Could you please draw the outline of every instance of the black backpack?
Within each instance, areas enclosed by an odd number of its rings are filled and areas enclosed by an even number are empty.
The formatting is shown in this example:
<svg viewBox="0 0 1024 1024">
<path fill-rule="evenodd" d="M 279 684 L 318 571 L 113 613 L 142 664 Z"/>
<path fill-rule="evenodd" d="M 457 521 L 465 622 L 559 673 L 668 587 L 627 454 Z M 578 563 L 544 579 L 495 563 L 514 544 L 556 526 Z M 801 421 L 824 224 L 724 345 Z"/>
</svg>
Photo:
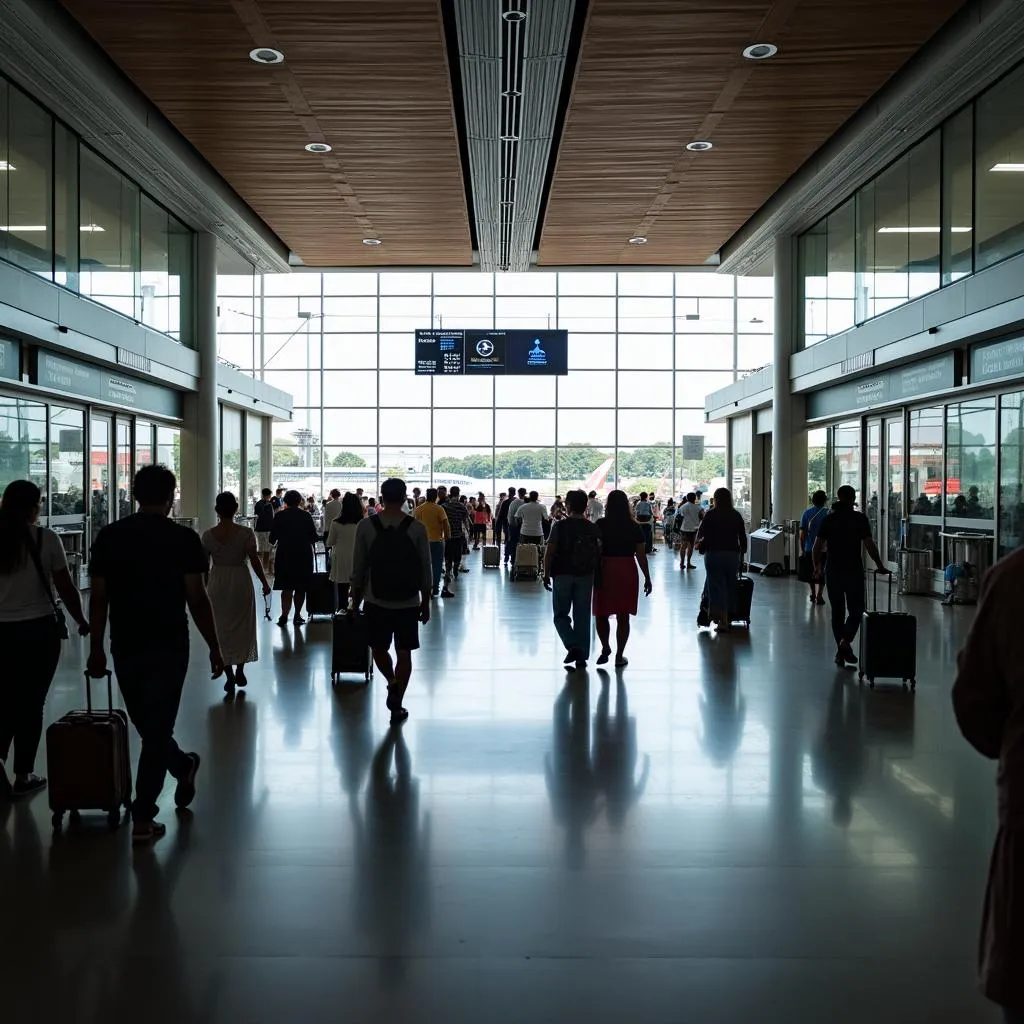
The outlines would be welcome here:
<svg viewBox="0 0 1024 1024">
<path fill-rule="evenodd" d="M 582 576 L 597 573 L 601 563 L 601 542 L 595 528 L 579 530 L 572 546 L 569 559 L 570 564 L 573 575 Z"/>
<path fill-rule="evenodd" d="M 409 600 L 419 594 L 421 583 L 421 567 L 415 545 L 408 535 L 408 531 L 414 520 L 406 515 L 398 526 L 393 528 L 385 527 L 378 515 L 371 519 L 376 535 L 369 552 L 370 582 L 374 597 L 389 601 Z"/>
</svg>

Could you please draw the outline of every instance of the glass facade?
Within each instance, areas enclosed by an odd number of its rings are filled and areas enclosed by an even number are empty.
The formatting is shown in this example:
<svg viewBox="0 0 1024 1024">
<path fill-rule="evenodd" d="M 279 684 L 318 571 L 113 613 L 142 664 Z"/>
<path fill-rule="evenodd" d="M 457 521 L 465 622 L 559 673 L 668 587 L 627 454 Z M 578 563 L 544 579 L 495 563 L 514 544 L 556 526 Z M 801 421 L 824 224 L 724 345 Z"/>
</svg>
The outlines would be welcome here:
<svg viewBox="0 0 1024 1024">
<path fill-rule="evenodd" d="M 547 496 L 587 483 L 595 489 L 651 490 L 665 498 L 691 485 L 704 487 L 725 482 L 725 425 L 704 423 L 705 395 L 772 361 L 772 279 L 693 272 L 432 273 L 297 273 L 256 277 L 234 271 L 219 278 L 219 352 L 223 359 L 294 396 L 294 422 L 273 425 L 273 482 L 320 495 L 334 486 L 376 489 L 383 478 L 398 472 L 413 483 L 454 482 L 490 495 L 513 484 L 532 482 Z M 414 330 L 429 327 L 562 328 L 569 330 L 569 375 L 557 378 L 485 377 L 417 377 L 414 372 Z M 704 459 L 685 462 L 680 439 L 686 434 L 704 437 Z"/>
<path fill-rule="evenodd" d="M 0 77 L 0 258 L 96 301 L 188 345 L 192 344 L 191 297 L 195 235 L 104 159 L 93 152 L 42 107 L 4 79 Z"/>
<path fill-rule="evenodd" d="M 1024 68 L 1018 68 L 933 132 L 799 238 L 803 343 L 807 347 L 1024 250 Z"/>
</svg>

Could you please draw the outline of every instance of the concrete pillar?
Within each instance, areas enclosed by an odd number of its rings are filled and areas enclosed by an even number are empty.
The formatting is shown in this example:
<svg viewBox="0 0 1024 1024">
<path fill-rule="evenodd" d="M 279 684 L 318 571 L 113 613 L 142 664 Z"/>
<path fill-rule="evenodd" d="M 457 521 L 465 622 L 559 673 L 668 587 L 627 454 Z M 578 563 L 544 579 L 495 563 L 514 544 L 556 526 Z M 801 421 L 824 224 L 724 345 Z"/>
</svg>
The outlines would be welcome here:
<svg viewBox="0 0 1024 1024">
<path fill-rule="evenodd" d="M 273 489 L 277 486 L 273 478 L 273 421 L 271 417 L 262 416 L 260 420 L 261 428 L 261 487 L 269 487 Z"/>
<path fill-rule="evenodd" d="M 197 251 L 195 283 L 196 309 L 196 344 L 200 359 L 200 377 L 195 409 L 196 444 L 195 448 L 196 512 L 201 530 L 216 524 L 214 506 L 218 489 L 219 416 L 217 382 L 217 333 L 216 329 L 217 281 L 217 249 L 215 236 L 209 233 L 199 233 L 197 237 Z"/>
<path fill-rule="evenodd" d="M 798 322 L 798 286 L 794 238 L 790 236 L 779 236 L 775 238 L 774 259 L 774 338 L 773 371 L 772 462 L 772 506 L 770 518 L 775 523 L 798 518 L 807 504 L 807 449 L 803 397 L 793 395 L 790 377 L 790 358 L 796 348 Z"/>
</svg>

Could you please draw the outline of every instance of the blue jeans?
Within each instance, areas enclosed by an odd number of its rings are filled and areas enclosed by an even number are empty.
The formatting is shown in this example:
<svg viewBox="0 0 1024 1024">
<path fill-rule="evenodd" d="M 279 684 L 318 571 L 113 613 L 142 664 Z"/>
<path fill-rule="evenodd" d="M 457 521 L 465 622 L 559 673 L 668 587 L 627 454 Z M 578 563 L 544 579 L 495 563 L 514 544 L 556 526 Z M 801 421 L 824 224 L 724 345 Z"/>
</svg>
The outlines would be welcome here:
<svg viewBox="0 0 1024 1024">
<path fill-rule="evenodd" d="M 705 556 L 705 565 L 708 593 L 708 606 L 712 619 L 717 615 L 729 615 L 730 598 L 733 582 L 740 572 L 741 559 L 738 552 L 720 551 L 709 551 Z"/>
<path fill-rule="evenodd" d="M 589 657 L 591 636 L 591 603 L 594 580 L 593 575 L 580 576 L 560 575 L 552 577 L 552 595 L 553 619 L 556 630 L 567 651 L 572 650 L 578 651 L 583 660 Z"/>
<path fill-rule="evenodd" d="M 429 542 L 430 555 L 432 571 L 433 593 L 437 594 L 443 581 L 445 542 L 442 540 Z"/>
<path fill-rule="evenodd" d="M 158 812 L 156 801 L 162 789 L 168 772 L 177 779 L 188 773 L 193 763 L 172 738 L 189 660 L 188 649 L 181 651 L 151 651 L 114 652 L 113 657 L 114 669 L 128 715 L 140 736 L 141 744 L 132 814 L 135 822 L 150 822 Z"/>
</svg>

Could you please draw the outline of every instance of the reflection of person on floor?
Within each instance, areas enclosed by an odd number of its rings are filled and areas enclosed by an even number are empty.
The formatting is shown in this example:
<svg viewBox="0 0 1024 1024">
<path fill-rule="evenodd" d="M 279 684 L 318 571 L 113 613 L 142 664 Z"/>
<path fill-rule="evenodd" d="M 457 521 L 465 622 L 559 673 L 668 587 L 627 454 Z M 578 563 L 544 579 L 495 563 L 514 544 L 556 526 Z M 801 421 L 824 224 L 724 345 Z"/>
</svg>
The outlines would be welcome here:
<svg viewBox="0 0 1024 1024">
<path fill-rule="evenodd" d="M 847 687 L 845 680 L 837 679 L 832 688 L 823 732 L 812 753 L 812 776 L 815 783 L 833 799 L 832 817 L 835 824 L 844 827 L 849 825 L 852 815 L 852 798 L 860 785 L 864 768 L 864 753 L 862 733 L 860 689 L 855 686 Z"/>
<path fill-rule="evenodd" d="M 703 681 L 704 690 L 699 699 L 703 730 L 702 744 L 711 762 L 721 768 L 732 760 L 741 743 L 745 721 L 746 701 L 735 680 L 723 681 L 706 675 Z"/>
<path fill-rule="evenodd" d="M 331 744 L 340 773 L 343 790 L 351 801 L 356 801 L 361 791 L 366 772 L 374 753 L 371 715 L 368 709 L 367 689 L 359 688 L 354 692 L 346 693 L 338 688 L 332 693 L 331 710 Z"/>
<path fill-rule="evenodd" d="M 595 821 L 598 813 L 597 798 L 598 793 L 591 767 L 590 748 L 589 684 L 586 672 L 579 672 L 569 680 L 554 703 L 553 724 L 553 752 L 545 757 L 545 777 L 555 819 L 567 828 L 566 853 L 568 866 L 573 869 L 581 868 L 585 858 L 584 830 Z"/>
<path fill-rule="evenodd" d="M 357 888 L 356 902 L 359 925 L 362 930 L 377 936 L 373 953 L 379 958 L 385 984 L 392 984 L 402 979 L 414 935 L 427 923 L 429 887 L 428 871 L 430 838 L 430 817 L 424 813 L 421 823 L 419 808 L 419 782 L 412 774 L 410 753 L 399 728 L 391 728 L 374 755 L 366 795 L 365 815 L 360 819 L 357 802 L 350 805 L 356 842 L 357 864 L 354 877 Z"/>
<path fill-rule="evenodd" d="M 310 669 L 306 661 L 306 639 L 302 632 L 285 630 L 281 634 L 281 645 L 273 650 L 275 661 L 289 661 L 295 663 L 288 666 L 279 666 L 275 672 L 274 694 L 278 717 L 284 724 L 283 740 L 286 747 L 295 748 L 301 743 L 303 725 L 313 712 L 314 694 Z"/>
<path fill-rule="evenodd" d="M 627 692 L 620 674 L 616 680 L 615 718 L 610 717 L 610 677 L 605 670 L 597 670 L 601 680 L 601 692 L 598 698 L 594 722 L 594 734 L 592 761 L 594 778 L 598 789 L 604 793 L 608 822 L 613 829 L 622 830 L 629 808 L 639 801 L 645 789 L 649 775 L 650 761 L 648 754 L 644 756 L 642 773 L 639 779 L 634 778 L 638 756 L 636 718 L 629 716 Z"/>
</svg>

